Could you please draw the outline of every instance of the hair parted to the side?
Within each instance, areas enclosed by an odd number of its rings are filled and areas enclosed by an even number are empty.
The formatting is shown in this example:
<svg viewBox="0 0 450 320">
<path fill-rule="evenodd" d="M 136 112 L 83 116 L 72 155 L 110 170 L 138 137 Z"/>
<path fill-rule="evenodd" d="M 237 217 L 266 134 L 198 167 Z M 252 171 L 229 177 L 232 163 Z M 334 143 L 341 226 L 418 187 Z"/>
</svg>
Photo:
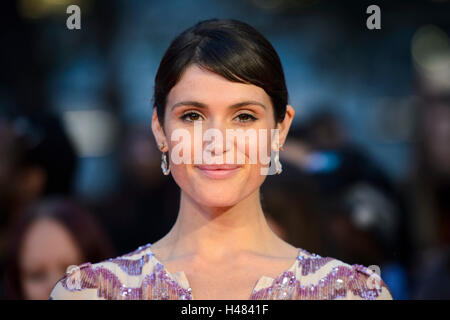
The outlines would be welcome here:
<svg viewBox="0 0 450 320">
<path fill-rule="evenodd" d="M 201 21 L 184 31 L 174 39 L 166 51 L 162 59 L 155 78 L 153 102 L 153 108 L 156 108 L 159 122 L 163 127 L 167 96 L 171 90 L 177 83 L 188 66 L 195 64 L 202 68 L 220 75 L 231 81 L 256 85 L 262 88 L 270 96 L 274 111 L 275 122 L 279 123 L 284 119 L 288 102 L 288 93 L 284 73 L 280 59 L 270 42 L 258 31 L 246 23 L 233 19 L 211 19 Z"/>
</svg>

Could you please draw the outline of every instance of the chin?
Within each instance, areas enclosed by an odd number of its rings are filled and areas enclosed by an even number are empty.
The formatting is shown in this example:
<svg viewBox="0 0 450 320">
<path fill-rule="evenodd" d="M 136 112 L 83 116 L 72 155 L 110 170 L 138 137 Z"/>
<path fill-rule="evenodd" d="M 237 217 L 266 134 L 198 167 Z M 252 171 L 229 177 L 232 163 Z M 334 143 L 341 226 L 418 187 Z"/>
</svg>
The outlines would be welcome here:
<svg viewBox="0 0 450 320">
<path fill-rule="evenodd" d="M 196 202 L 205 207 L 228 207 L 236 205 L 251 193 L 251 189 L 257 188 L 260 183 L 255 179 L 251 180 L 257 182 L 249 185 L 249 180 L 252 176 L 250 171 L 243 168 L 234 173 L 224 177 L 210 176 L 192 167 L 187 170 L 172 171 L 174 179 L 183 191 Z"/>
<path fill-rule="evenodd" d="M 242 194 L 236 192 L 236 190 L 223 189 L 219 189 L 213 190 L 210 187 L 208 190 L 204 190 L 200 191 L 196 189 L 191 196 L 192 196 L 194 200 L 203 206 L 210 207 L 227 207 L 234 206 L 242 200 Z"/>
</svg>

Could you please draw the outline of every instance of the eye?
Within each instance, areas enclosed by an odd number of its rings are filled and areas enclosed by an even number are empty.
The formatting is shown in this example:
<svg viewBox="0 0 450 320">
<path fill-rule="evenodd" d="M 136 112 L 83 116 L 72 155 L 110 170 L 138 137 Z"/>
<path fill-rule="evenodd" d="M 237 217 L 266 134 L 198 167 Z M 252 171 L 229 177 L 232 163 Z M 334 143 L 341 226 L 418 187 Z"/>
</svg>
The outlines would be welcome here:
<svg viewBox="0 0 450 320">
<path fill-rule="evenodd" d="M 188 112 L 184 114 L 180 117 L 183 120 L 191 122 L 195 121 L 200 120 L 201 115 L 199 113 L 193 112 Z"/>
<path fill-rule="evenodd" d="M 250 114 L 246 113 L 241 113 L 243 114 L 239 114 L 236 118 L 240 119 L 239 120 L 239 122 L 249 122 L 257 120 L 257 118 Z"/>
</svg>

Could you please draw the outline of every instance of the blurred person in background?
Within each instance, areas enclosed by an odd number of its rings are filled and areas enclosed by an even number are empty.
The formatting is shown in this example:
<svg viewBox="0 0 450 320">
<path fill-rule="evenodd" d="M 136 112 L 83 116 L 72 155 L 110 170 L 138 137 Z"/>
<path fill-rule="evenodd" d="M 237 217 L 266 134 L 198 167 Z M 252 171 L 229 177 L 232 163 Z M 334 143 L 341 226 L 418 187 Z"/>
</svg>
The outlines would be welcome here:
<svg viewBox="0 0 450 320">
<path fill-rule="evenodd" d="M 271 227 L 275 231 L 286 241 L 294 244 L 300 247 L 314 247 L 317 252 L 321 253 L 325 252 L 323 237 L 320 231 L 320 226 L 318 216 L 318 211 L 319 193 L 317 181 L 298 164 L 302 162 L 309 152 L 303 140 L 298 137 L 305 135 L 301 127 L 294 127 L 290 130 L 288 138 L 284 145 L 284 151 L 281 155 L 281 159 L 284 160 L 283 169 L 283 174 L 279 175 L 274 175 L 267 177 L 268 183 L 263 184 L 261 188 L 261 199 L 264 211 Z"/>
<path fill-rule="evenodd" d="M 118 253 L 125 253 L 130 251 L 138 245 L 147 241 L 153 242 L 161 238 L 175 222 L 177 209 L 179 205 L 179 188 L 170 176 L 165 179 L 161 172 L 161 157 L 155 148 L 155 140 L 149 127 L 134 125 L 126 128 L 119 144 L 119 171 L 120 182 L 117 188 L 105 199 L 99 203 L 87 201 L 83 203 L 94 211 L 114 242 L 114 246 Z M 126 230 L 133 230 L 131 233 Z"/>
<path fill-rule="evenodd" d="M 302 203 L 310 203 L 309 216 L 309 226 L 315 226 L 315 230 L 326 230 L 320 239 L 316 239 L 317 245 L 323 248 L 324 254 L 332 256 L 341 256 L 350 261 L 359 261 L 367 265 L 379 265 L 382 273 L 395 298 L 403 299 L 407 298 L 409 288 L 407 286 L 408 279 L 407 268 L 408 246 L 406 232 L 407 227 L 405 212 L 402 208 L 402 204 L 393 184 L 379 166 L 364 151 L 349 140 L 345 127 L 336 115 L 329 111 L 323 111 L 314 114 L 300 126 L 293 128 L 291 139 L 287 141 L 282 157 L 302 172 L 304 176 L 300 179 L 307 184 L 307 188 L 298 188 L 298 196 L 310 194 Z"/>
<path fill-rule="evenodd" d="M 402 186 L 406 203 L 411 214 L 411 220 L 409 226 L 411 230 L 413 249 L 412 269 L 414 276 L 414 287 L 413 298 L 422 299 L 450 299 L 450 242 L 450 91 L 434 94 L 423 93 L 418 109 L 415 143 L 415 163 L 409 176 Z"/>
<path fill-rule="evenodd" d="M 95 218 L 87 211 L 68 198 L 56 197 L 49 197 L 31 204 L 12 229 L 12 235 L 8 247 L 6 270 L 4 275 L 6 299 L 16 299 L 39 300 L 48 299 L 51 289 L 58 280 L 62 278 L 70 265 L 77 265 L 87 260 L 92 261 L 99 261 L 115 254 L 108 239 Z"/>
<path fill-rule="evenodd" d="M 269 183 L 265 184 L 261 187 L 261 200 L 263 209 L 269 224 L 273 231 L 284 240 L 297 246 L 302 247 L 314 247 L 316 252 L 322 253 L 325 252 L 323 239 L 319 227 L 317 211 L 317 196 L 316 187 L 313 181 L 294 166 L 286 161 L 283 166 L 283 171 L 287 174 L 281 175 L 271 176 L 267 178 Z"/>
<path fill-rule="evenodd" d="M 49 114 L 42 113 L 30 115 L 25 114 L 14 116 L 0 115 L 0 152 L 1 156 L 0 167 L 0 209 L 4 216 L 12 219 L 30 203 L 41 197 L 53 194 L 68 195 L 72 193 L 72 186 L 77 164 L 77 157 L 71 142 L 57 117 Z"/>
<path fill-rule="evenodd" d="M 40 111 L 39 115 L 35 113 L 30 114 L 2 113 L 0 117 L 0 270 L 4 268 L 5 245 L 10 236 L 10 228 L 15 221 L 20 220 L 25 207 L 42 197 L 54 194 L 67 195 L 72 194 L 72 184 L 77 165 L 77 158 L 73 147 L 58 117 Z"/>
</svg>

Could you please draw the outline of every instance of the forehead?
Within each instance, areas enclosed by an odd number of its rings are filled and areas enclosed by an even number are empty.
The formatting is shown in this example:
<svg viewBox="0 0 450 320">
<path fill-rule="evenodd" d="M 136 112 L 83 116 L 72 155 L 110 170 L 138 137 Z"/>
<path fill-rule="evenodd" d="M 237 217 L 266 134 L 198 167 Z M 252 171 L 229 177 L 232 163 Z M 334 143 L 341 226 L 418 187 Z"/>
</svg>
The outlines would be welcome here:
<svg viewBox="0 0 450 320">
<path fill-rule="evenodd" d="M 58 260 L 63 260 L 68 257 L 72 257 L 78 254 L 78 249 L 68 230 L 58 222 L 51 220 L 53 219 L 42 218 L 32 224 L 26 234 L 24 242 L 22 246 L 21 255 L 21 259 L 22 263 L 37 263 L 47 260 L 51 261 Z"/>
<path fill-rule="evenodd" d="M 255 100 L 264 104 L 268 107 L 270 106 L 270 98 L 263 89 L 255 85 L 233 82 L 215 73 L 203 69 L 196 65 L 192 65 L 187 68 L 178 82 L 171 90 L 168 96 L 168 106 L 184 100 L 193 100 L 213 106 L 217 106 L 221 105 L 225 106 L 245 100 Z"/>
</svg>

